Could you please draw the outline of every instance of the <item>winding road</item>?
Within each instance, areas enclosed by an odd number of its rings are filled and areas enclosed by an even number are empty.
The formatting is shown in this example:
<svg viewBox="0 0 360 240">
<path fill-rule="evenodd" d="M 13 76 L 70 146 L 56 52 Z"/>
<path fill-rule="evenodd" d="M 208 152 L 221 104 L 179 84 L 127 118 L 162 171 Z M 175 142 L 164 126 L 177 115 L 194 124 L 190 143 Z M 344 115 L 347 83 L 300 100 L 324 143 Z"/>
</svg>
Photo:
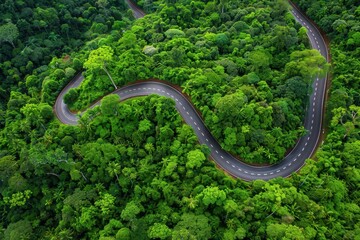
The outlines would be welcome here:
<svg viewBox="0 0 360 240">
<path fill-rule="evenodd" d="M 326 89 L 326 82 L 327 76 L 323 78 L 316 78 L 313 83 L 313 91 L 310 97 L 304 124 L 304 126 L 308 133 L 299 140 L 293 149 L 280 163 L 270 166 L 260 167 L 250 166 L 236 159 L 230 154 L 222 149 L 219 144 L 208 130 L 202 119 L 198 114 L 194 107 L 181 92 L 164 82 L 150 81 L 132 84 L 118 89 L 112 93 L 119 95 L 121 100 L 143 95 L 156 94 L 170 98 L 175 101 L 176 108 L 184 119 L 194 130 L 201 144 L 206 144 L 211 151 L 211 156 L 218 166 L 228 173 L 237 178 L 249 181 L 257 179 L 267 180 L 277 177 L 287 177 L 301 168 L 304 164 L 306 159 L 312 156 L 317 147 L 321 135 L 322 127 L 322 122 Z M 65 124 L 77 125 L 78 121 L 78 116 L 70 112 L 63 100 L 64 95 L 72 88 L 79 86 L 84 78 L 80 73 L 65 87 L 59 95 L 54 106 L 54 110 L 59 120 Z M 328 51 L 327 46 L 320 32 L 296 7 L 292 7 L 291 12 L 297 21 L 308 30 L 308 34 L 312 47 L 318 50 L 328 61 Z M 133 11 L 136 18 L 144 16 L 143 12 L 130 2 L 125 0 Z M 100 104 L 99 101 L 90 107 Z"/>
</svg>

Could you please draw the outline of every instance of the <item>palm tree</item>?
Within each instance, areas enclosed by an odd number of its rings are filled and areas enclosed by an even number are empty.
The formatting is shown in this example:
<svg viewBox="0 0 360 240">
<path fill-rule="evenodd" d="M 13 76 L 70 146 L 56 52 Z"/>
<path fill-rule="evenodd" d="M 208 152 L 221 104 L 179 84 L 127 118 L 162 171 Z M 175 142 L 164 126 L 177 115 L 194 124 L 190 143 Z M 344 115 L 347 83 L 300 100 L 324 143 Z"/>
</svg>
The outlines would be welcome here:
<svg viewBox="0 0 360 240">
<path fill-rule="evenodd" d="M 111 177 L 116 176 L 117 181 L 119 181 L 118 173 L 119 174 L 121 170 L 121 167 L 119 163 L 115 162 L 110 162 L 108 165 L 108 167 L 106 169 L 110 176 Z"/>
</svg>

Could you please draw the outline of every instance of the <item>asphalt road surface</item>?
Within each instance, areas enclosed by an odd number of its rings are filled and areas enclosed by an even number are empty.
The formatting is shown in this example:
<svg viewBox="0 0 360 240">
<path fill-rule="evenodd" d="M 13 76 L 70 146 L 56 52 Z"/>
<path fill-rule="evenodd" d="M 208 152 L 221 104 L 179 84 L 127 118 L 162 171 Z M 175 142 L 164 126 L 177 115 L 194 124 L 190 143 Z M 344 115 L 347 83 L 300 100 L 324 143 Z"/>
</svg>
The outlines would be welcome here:
<svg viewBox="0 0 360 240">
<path fill-rule="evenodd" d="M 206 144 L 211 151 L 211 156 L 218 166 L 228 173 L 235 177 L 249 181 L 257 179 L 267 180 L 277 177 L 287 177 L 301 168 L 304 164 L 306 159 L 311 157 L 317 146 L 321 134 L 322 128 L 323 107 L 324 103 L 326 87 L 326 77 L 322 78 L 316 78 L 313 83 L 313 91 L 310 97 L 304 124 L 305 128 L 308 133 L 299 140 L 293 149 L 280 163 L 270 166 L 259 167 L 251 166 L 239 161 L 230 154 L 222 149 L 219 144 L 208 130 L 203 121 L 193 106 L 182 93 L 164 82 L 148 81 L 129 85 L 112 92 L 119 95 L 121 100 L 144 95 L 155 94 L 171 98 L 175 101 L 177 109 L 187 124 L 193 128 L 201 144 Z M 79 86 L 83 80 L 83 76 L 79 74 L 62 90 L 57 99 L 54 108 L 56 114 L 60 121 L 66 124 L 76 125 L 78 121 L 78 116 L 70 112 L 63 100 L 64 95 L 72 88 Z M 299 11 L 294 7 L 291 12 L 299 23 L 307 28 L 310 41 L 313 48 L 319 50 L 322 55 L 327 59 L 328 53 L 327 46 L 318 29 Z M 135 18 L 144 16 L 143 12 L 127 1 L 130 7 L 133 9 Z M 92 107 L 99 104 L 97 101 Z"/>
</svg>

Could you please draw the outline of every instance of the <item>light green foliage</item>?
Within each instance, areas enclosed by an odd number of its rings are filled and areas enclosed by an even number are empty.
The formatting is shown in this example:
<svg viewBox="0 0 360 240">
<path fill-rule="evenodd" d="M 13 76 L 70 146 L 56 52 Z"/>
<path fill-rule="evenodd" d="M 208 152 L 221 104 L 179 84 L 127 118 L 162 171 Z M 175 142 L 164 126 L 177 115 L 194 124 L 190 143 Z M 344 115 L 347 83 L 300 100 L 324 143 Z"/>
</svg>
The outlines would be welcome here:
<svg viewBox="0 0 360 240">
<path fill-rule="evenodd" d="M 4 42 L 8 42 L 9 43 L 15 48 L 14 41 L 15 40 L 17 39 L 19 35 L 19 31 L 16 25 L 10 22 L 0 26 L 0 43 Z"/>
<path fill-rule="evenodd" d="M 306 79 L 308 83 L 313 80 L 314 76 L 320 75 L 324 75 L 326 73 L 329 66 L 326 62 L 325 58 L 317 50 L 311 49 L 313 50 L 309 50 L 297 51 L 293 52 L 290 57 L 290 62 L 286 64 L 286 70 L 285 68 L 286 73 L 290 76 L 295 76 L 299 75 Z"/>
<path fill-rule="evenodd" d="M 143 50 L 144 54 L 151 56 L 157 53 L 158 51 L 158 49 L 153 46 L 150 46 L 148 45 L 144 47 Z"/>
<path fill-rule="evenodd" d="M 155 223 L 154 225 L 149 228 L 148 235 L 150 239 L 167 239 L 171 234 L 171 230 L 164 224 L 159 223 Z"/>
<path fill-rule="evenodd" d="M 178 29 L 168 29 L 165 33 L 165 35 L 169 38 L 171 38 L 184 37 L 185 35 L 186 34 L 182 31 Z"/>
<path fill-rule="evenodd" d="M 266 229 L 267 237 L 269 237 L 271 239 L 279 239 L 304 240 L 306 239 L 301 229 L 295 226 L 284 224 L 270 224 Z"/>
<path fill-rule="evenodd" d="M 32 191 L 30 190 L 26 190 L 23 192 L 18 192 L 11 195 L 11 197 L 4 197 L 4 199 L 3 199 L 5 204 L 10 206 L 10 208 L 16 207 L 20 207 L 25 205 L 27 201 L 31 196 L 32 195 Z"/>
<path fill-rule="evenodd" d="M 91 230 L 96 224 L 96 218 L 95 218 L 97 213 L 96 208 L 93 206 L 89 206 L 91 207 L 83 207 L 81 210 L 81 214 L 77 220 L 78 229 L 82 229 Z"/>
<path fill-rule="evenodd" d="M 185 213 L 181 217 L 181 221 L 178 222 L 174 229 L 175 230 L 172 234 L 172 238 L 177 240 L 184 239 L 190 239 L 188 240 L 197 239 L 208 239 L 210 236 L 211 226 L 210 226 L 208 221 L 209 221 L 207 217 L 203 215 L 197 215 Z"/>
<path fill-rule="evenodd" d="M 116 94 L 111 94 L 106 96 L 101 100 L 101 104 L 100 106 L 102 114 L 106 115 L 107 116 L 113 116 L 118 114 L 118 102 L 120 101 L 120 97 Z"/>
<path fill-rule="evenodd" d="M 217 187 L 206 187 L 198 196 L 197 194 L 197 198 L 201 199 L 204 205 L 207 206 L 211 204 L 217 205 L 219 206 L 223 205 L 226 199 L 226 194 L 224 190 L 221 190 Z"/>
<path fill-rule="evenodd" d="M 84 68 L 89 70 L 92 71 L 96 71 L 103 68 L 105 64 L 110 62 L 112 61 L 114 52 L 112 48 L 108 46 L 103 46 L 99 48 L 90 52 L 89 56 L 87 60 L 84 64 Z"/>
<path fill-rule="evenodd" d="M 135 219 L 137 214 L 139 214 L 141 211 L 141 209 L 136 202 L 132 201 L 128 203 L 127 203 L 124 209 L 121 213 L 121 217 L 122 219 L 127 221 L 131 221 Z"/>
<path fill-rule="evenodd" d="M 145 119 L 139 122 L 139 132 L 145 132 L 150 130 L 152 126 L 151 122 L 149 120 Z"/>
<path fill-rule="evenodd" d="M 196 150 L 190 151 L 187 155 L 187 160 L 186 167 L 190 169 L 199 168 L 205 160 L 206 159 L 204 154 L 199 150 L 198 149 Z"/>
<path fill-rule="evenodd" d="M 52 107 L 57 95 L 75 73 L 82 71 L 85 62 L 85 81 L 65 97 L 65 101 L 80 111 L 114 89 L 109 80 L 112 74 L 119 87 L 139 79 L 158 78 L 180 86 L 200 112 L 206 126 L 223 147 L 250 163 L 276 163 L 293 147 L 303 132 L 302 126 L 309 92 L 310 75 L 317 74 L 325 61 L 316 53 L 307 51 L 309 44 L 305 29 L 295 22 L 285 0 L 267 1 L 136 1 L 154 13 L 140 20 L 132 21 L 124 1 L 73 0 L 61 1 L 6 1 L 0 5 L 1 25 L 15 21 L 20 35 L 13 39 L 14 49 L 6 42 L 0 45 L 1 64 L 0 103 L 0 197 L 2 228 L 0 239 L 179 239 L 355 239 L 360 235 L 359 188 L 359 81 L 358 40 L 360 9 L 355 1 L 294 0 L 330 35 L 332 60 L 332 82 L 324 127 L 328 131 L 316 155 L 317 161 L 308 160 L 300 172 L 288 178 L 278 178 L 267 181 L 246 182 L 228 177 L 210 161 L 206 161 L 206 148 L 199 145 L 193 130 L 185 124 L 175 110 L 173 100 L 157 96 L 135 98 L 119 104 L 116 95 L 103 99 L 103 105 L 84 113 L 77 127 L 65 125 L 54 119 Z"/>
<path fill-rule="evenodd" d="M 251 64 L 250 67 L 251 65 L 250 69 L 253 71 L 258 72 L 266 70 L 269 66 L 271 62 L 271 58 L 268 52 L 258 50 L 250 53 L 249 52 L 248 58 Z"/>
<path fill-rule="evenodd" d="M 110 194 L 106 193 L 101 196 L 101 199 L 95 202 L 95 206 L 99 207 L 102 215 L 106 217 L 109 215 L 114 207 L 115 197 Z"/>
<path fill-rule="evenodd" d="M 131 232 L 129 228 L 122 228 L 117 232 L 116 237 L 116 239 L 119 240 L 130 240 L 131 238 Z"/>
</svg>

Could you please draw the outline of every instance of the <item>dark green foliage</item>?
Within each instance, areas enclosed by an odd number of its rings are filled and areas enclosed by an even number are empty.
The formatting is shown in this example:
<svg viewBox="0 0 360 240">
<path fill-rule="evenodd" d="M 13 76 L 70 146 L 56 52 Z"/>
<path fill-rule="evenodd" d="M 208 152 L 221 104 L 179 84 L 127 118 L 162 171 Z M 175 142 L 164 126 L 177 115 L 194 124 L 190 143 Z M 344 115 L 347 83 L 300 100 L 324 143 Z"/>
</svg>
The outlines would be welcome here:
<svg viewBox="0 0 360 240">
<path fill-rule="evenodd" d="M 325 66 L 325 61 L 316 51 L 304 50 L 308 40 L 300 37 L 302 28 L 286 15 L 288 14 L 281 2 L 263 1 L 262 5 L 240 1 L 225 2 L 218 5 L 212 0 L 205 4 L 181 2 L 175 4 L 163 5 L 158 2 L 151 3 L 157 7 L 156 13 L 134 24 L 118 42 L 109 42 L 112 48 L 106 47 L 118 58 L 107 57 L 107 69 L 112 75 L 117 86 L 140 79 L 159 78 L 181 86 L 201 112 L 207 125 L 223 147 L 234 154 L 241 156 L 244 161 L 251 163 L 275 163 L 283 158 L 285 153 L 302 134 L 302 121 L 309 87 L 313 75 L 319 72 L 318 66 Z M 97 72 L 92 68 L 94 61 L 93 57 L 106 48 L 102 46 L 92 51 L 84 65 L 88 69 L 84 83 L 77 89 L 67 95 L 74 95 L 75 91 L 79 92 L 78 101 L 72 105 L 74 109 L 80 110 L 88 106 L 111 89 L 111 83 L 101 68 L 103 61 L 97 62 Z M 281 138 L 272 134 L 274 127 L 279 127 Z M 272 9 L 278 9 L 280 15 L 272 16 Z M 187 16 L 197 12 L 198 18 L 187 18 Z M 316 62 L 313 67 L 308 66 L 310 62 Z M 297 91 L 300 86 L 305 92 Z M 242 9 L 239 14 L 238 9 Z"/>
<path fill-rule="evenodd" d="M 139 1 L 146 11 L 155 12 L 122 33 L 128 22 L 121 11 L 123 1 L 100 0 L 94 1 L 20 1 L 6 0 L 0 7 L 2 25 L 10 18 L 19 30 L 19 37 L 13 39 L 15 50 L 9 42 L 2 43 L 0 56 L 3 79 L 0 94 L 6 100 L 0 107 L 0 220 L 0 239 L 245 239 L 356 239 L 360 234 L 359 154 L 360 150 L 359 122 L 360 110 L 357 51 L 358 39 L 356 27 L 360 13 L 355 1 L 301 1 L 301 5 L 333 37 L 334 78 L 328 108 L 329 132 L 317 155 L 318 162 L 309 159 L 300 172 L 287 179 L 277 178 L 267 182 L 259 180 L 248 183 L 228 177 L 209 160 L 207 148 L 199 145 L 192 129 L 182 121 L 170 99 L 154 95 L 120 102 L 116 94 L 103 97 L 101 105 L 83 114 L 77 127 L 61 124 L 53 117 L 52 106 L 62 87 L 86 64 L 85 80 L 80 87 L 70 91 L 64 99 L 76 109 L 82 109 L 114 89 L 105 68 L 118 86 L 140 79 L 156 77 L 182 86 L 204 117 L 206 124 L 224 148 L 252 162 L 273 162 L 280 159 L 302 133 L 302 119 L 307 101 L 309 78 L 317 69 L 307 67 L 306 60 L 312 56 L 320 62 L 320 58 L 304 48 L 308 45 L 304 31 L 287 12 L 287 3 L 281 0 L 267 1 Z M 98 62 L 88 57 L 110 47 L 114 53 L 105 62 Z M 80 52 L 71 52 L 76 48 L 81 48 Z"/>
<path fill-rule="evenodd" d="M 126 9 L 125 1 L 111 0 L 105 1 L 108 4 L 101 4 L 102 1 L 94 0 L 88 1 L 82 0 L 78 1 L 68 0 L 63 0 L 55 2 L 35 1 L 18 1 L 8 0 L 0 4 L 0 41 L 1 45 L 0 50 L 0 66 L 1 88 L 7 91 L 3 99 L 0 99 L 0 103 L 4 105 L 4 100 L 7 100 L 10 93 L 10 86 L 18 84 L 27 74 L 31 74 L 34 68 L 48 64 L 54 56 L 66 56 L 83 45 L 83 41 L 88 41 L 99 37 L 103 34 L 109 33 L 112 29 L 112 25 L 116 22 L 122 22 L 124 27 L 127 25 L 126 20 L 128 14 L 119 12 Z M 74 58 L 73 66 L 77 70 L 81 70 L 77 68 Z M 112 5 L 117 7 L 110 7 Z"/>
</svg>

